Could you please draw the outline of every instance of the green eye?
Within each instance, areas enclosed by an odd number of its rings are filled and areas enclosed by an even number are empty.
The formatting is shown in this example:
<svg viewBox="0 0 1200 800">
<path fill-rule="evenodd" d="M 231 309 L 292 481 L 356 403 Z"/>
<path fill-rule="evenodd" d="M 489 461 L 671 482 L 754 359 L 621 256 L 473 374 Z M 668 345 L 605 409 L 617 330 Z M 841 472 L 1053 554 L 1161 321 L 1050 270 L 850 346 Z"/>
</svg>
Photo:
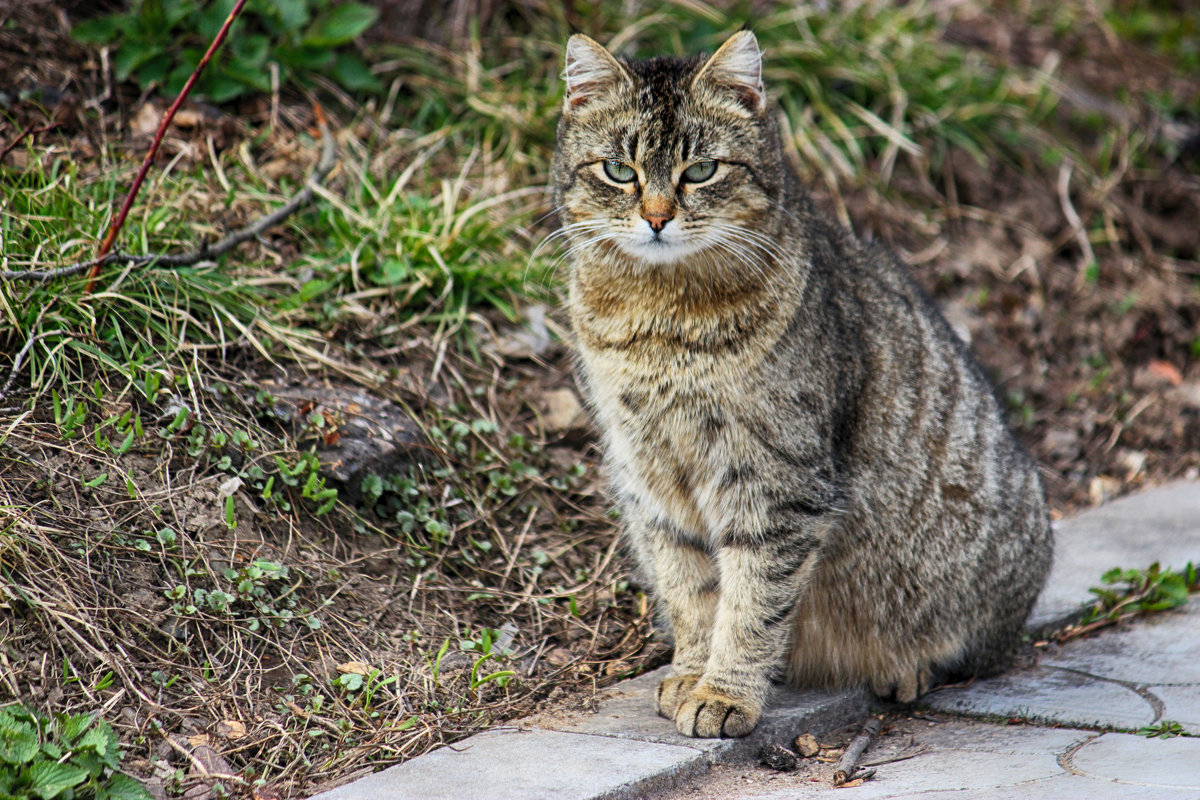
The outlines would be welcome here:
<svg viewBox="0 0 1200 800">
<path fill-rule="evenodd" d="M 698 162 L 688 167 L 683 173 L 684 181 L 696 183 L 707 181 L 714 176 L 717 166 L 717 162 L 713 160 L 707 160 Z"/>
<path fill-rule="evenodd" d="M 603 162 L 603 167 L 606 175 L 612 180 L 619 183 L 626 183 L 636 180 L 636 171 L 629 165 L 621 161 L 614 159 L 608 159 Z"/>
</svg>

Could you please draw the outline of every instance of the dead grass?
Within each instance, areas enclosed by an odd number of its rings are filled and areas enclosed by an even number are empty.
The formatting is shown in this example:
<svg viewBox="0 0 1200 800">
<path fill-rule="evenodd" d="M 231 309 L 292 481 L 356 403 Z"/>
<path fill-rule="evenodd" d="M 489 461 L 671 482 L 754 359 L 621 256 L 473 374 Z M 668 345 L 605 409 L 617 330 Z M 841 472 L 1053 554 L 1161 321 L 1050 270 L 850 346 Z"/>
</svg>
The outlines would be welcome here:
<svg viewBox="0 0 1200 800">
<path fill-rule="evenodd" d="M 98 712 L 119 729 L 131 771 L 174 796 L 189 790 L 299 797 L 375 766 L 409 758 L 549 703 L 584 703 L 594 688 L 662 662 L 667 648 L 654 638 L 649 605 L 620 553 L 587 423 L 549 424 L 551 392 L 574 392 L 566 349 L 554 336 L 530 346 L 522 314 L 547 303 L 549 333 L 563 330 L 553 308 L 553 252 L 530 264 L 529 254 L 553 226 L 543 188 L 556 106 L 557 48 L 570 21 L 607 40 L 618 26 L 524 2 L 488 9 L 497 25 L 486 39 L 460 24 L 455 42 L 414 42 L 378 62 L 391 93 L 360 106 L 329 100 L 344 158 L 315 206 L 219 266 L 229 286 L 253 292 L 251 333 L 179 324 L 155 341 L 160 361 L 119 372 L 89 368 L 55 384 L 24 375 L 0 408 L 0 698 L 50 710 Z M 996 377 L 1020 435 L 1046 469 L 1056 514 L 1200 469 L 1200 211 L 1194 162 L 1176 131 L 1197 103 L 1197 86 L 1140 45 L 1123 42 L 1088 3 L 1073 4 L 1076 25 L 984 4 L 928 4 L 930 39 L 903 43 L 935 71 L 938 53 L 954 52 L 963 71 L 985 66 L 991 89 L 1012 106 L 1009 128 L 964 114 L 961 131 L 989 137 L 986 148 L 957 147 L 921 108 L 921 95 L 887 83 L 888 54 L 868 53 L 862 68 L 803 87 L 804 70 L 775 74 L 784 92 L 810 91 L 829 108 L 855 108 L 843 122 L 802 107 L 793 118 L 797 161 L 827 207 L 903 252 Z M 276 96 L 173 132 L 163 172 L 139 218 L 148 246 L 184 246 L 242 224 L 295 189 L 315 159 L 306 105 Z M 15 103 L 4 134 L 57 119 L 64 125 L 12 150 L 2 168 L 25 177 L 50 154 L 74 163 L 78 182 L 119 179 L 142 154 L 136 123 L 143 99 L 118 86 L 97 117 L 86 104 L 105 93 L 102 65 L 64 39 L 55 19 L 22 8 L 7 40 L 37 39 L 34 56 L 0 63 L 42 98 Z M 342 500 L 365 493 L 372 502 L 320 511 L 305 465 L 339 429 L 337 417 L 288 421 L 271 400 L 276 388 L 349 384 L 393 401 L 422 426 L 427 440 L 373 486 L 340 487 Z M 682 2 L 647 16 L 620 35 L 640 48 L 687 50 L 711 44 L 729 27 L 718 9 Z M 1160 74 L 1171 102 L 1120 97 L 1121 88 Z M 31 244 L 4 255 L 34 265 L 54 255 Z M 52 285 L 25 306 L 71 296 L 71 285 Z M 84 251 L 102 219 L 65 239 Z M 794 8 L 772 18 L 773 35 L 785 36 Z M 875 29 L 860 15 L 839 30 Z M 813 55 L 797 45 L 788 54 L 798 65 Z M 1043 107 L 1042 90 L 1068 100 Z M 49 86 L 69 87 L 54 104 Z M 61 388 L 57 415 L 49 386 Z"/>
</svg>

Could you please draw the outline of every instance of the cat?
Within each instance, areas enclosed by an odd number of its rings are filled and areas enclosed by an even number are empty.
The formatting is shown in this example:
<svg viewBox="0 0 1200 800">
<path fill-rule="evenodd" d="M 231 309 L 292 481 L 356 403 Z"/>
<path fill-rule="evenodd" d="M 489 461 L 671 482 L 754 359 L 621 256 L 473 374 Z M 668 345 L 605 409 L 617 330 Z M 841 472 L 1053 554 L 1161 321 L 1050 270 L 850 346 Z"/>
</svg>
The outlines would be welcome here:
<svg viewBox="0 0 1200 800">
<path fill-rule="evenodd" d="M 576 34 L 566 45 L 565 92 L 551 176 L 571 262 L 567 305 L 577 352 L 577 374 L 600 430 L 612 488 L 631 550 L 674 636 L 672 671 L 658 686 L 656 709 L 688 737 L 745 736 L 758 724 L 773 679 L 832 687 L 866 684 L 878 695 L 910 703 L 941 677 L 995 672 L 1014 652 L 1051 560 L 1051 533 L 1045 495 L 1036 466 L 1012 435 L 985 374 L 933 304 L 892 255 L 820 216 L 784 157 L 778 126 L 761 79 L 762 54 L 752 31 L 734 33 L 711 58 L 619 60 L 590 38 Z"/>
</svg>

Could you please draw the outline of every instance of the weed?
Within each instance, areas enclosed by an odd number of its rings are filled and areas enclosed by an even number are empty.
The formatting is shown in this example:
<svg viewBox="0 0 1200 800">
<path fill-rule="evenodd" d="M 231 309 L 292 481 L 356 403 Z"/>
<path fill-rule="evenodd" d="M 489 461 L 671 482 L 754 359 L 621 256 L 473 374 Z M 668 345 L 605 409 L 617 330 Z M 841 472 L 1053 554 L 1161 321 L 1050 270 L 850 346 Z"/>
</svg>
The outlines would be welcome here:
<svg viewBox="0 0 1200 800">
<path fill-rule="evenodd" d="M 383 86 L 349 45 L 377 19 L 378 10 L 359 3 L 333 3 L 328 0 L 292 0 L 286 3 L 251 2 L 231 28 L 227 46 L 218 53 L 195 87 L 198 94 L 217 104 L 251 93 L 271 92 L 271 69 L 281 70 L 283 78 L 310 84 L 316 75 L 327 76 L 348 91 L 378 92 Z M 203 3 L 192 0 L 137 0 L 127 12 L 94 17 L 76 24 L 71 35 L 86 44 L 113 45 L 113 71 L 117 81 L 134 80 L 145 90 L 158 89 L 170 95 L 178 94 L 233 6 L 234 0 Z"/>
<path fill-rule="evenodd" d="M 1156 562 L 1145 569 L 1133 569 L 1115 568 L 1105 573 L 1101 579 L 1106 587 L 1093 587 L 1089 591 L 1098 598 L 1083 617 L 1081 624 L 1086 625 L 1099 621 L 1116 622 L 1125 617 L 1175 608 L 1187 603 L 1191 592 L 1200 591 L 1200 578 L 1197 573 L 1197 569 L 1191 561 L 1180 571 L 1165 569 Z M 1106 586 L 1126 585 L 1119 591 Z"/>
<path fill-rule="evenodd" d="M 119 771 L 122 755 L 114 731 L 108 724 L 92 715 L 57 714 L 51 719 L 21 705 L 0 708 L 0 796 L 14 800 L 67 800 L 86 797 L 105 798 L 112 800 L 150 800 L 151 795 L 141 784 Z"/>
<path fill-rule="evenodd" d="M 1177 737 L 1184 733 L 1184 726 L 1179 722 L 1172 720 L 1164 720 L 1155 725 L 1144 726 L 1138 729 L 1137 733 L 1148 738 L 1160 738 L 1165 739 Z"/>
</svg>

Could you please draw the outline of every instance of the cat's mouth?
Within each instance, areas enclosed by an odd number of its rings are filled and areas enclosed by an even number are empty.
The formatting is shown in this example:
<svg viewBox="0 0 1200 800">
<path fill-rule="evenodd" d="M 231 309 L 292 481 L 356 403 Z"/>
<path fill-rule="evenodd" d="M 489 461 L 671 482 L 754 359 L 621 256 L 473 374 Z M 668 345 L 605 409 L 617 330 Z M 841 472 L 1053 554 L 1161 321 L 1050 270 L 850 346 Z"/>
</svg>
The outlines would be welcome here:
<svg viewBox="0 0 1200 800">
<path fill-rule="evenodd" d="M 693 237 L 686 237 L 677 232 L 673 234 L 668 230 L 658 232 L 637 234 L 626 238 L 620 244 L 621 248 L 630 256 L 641 261 L 653 264 L 665 264 L 674 263 L 694 254 L 702 247 Z"/>
</svg>

